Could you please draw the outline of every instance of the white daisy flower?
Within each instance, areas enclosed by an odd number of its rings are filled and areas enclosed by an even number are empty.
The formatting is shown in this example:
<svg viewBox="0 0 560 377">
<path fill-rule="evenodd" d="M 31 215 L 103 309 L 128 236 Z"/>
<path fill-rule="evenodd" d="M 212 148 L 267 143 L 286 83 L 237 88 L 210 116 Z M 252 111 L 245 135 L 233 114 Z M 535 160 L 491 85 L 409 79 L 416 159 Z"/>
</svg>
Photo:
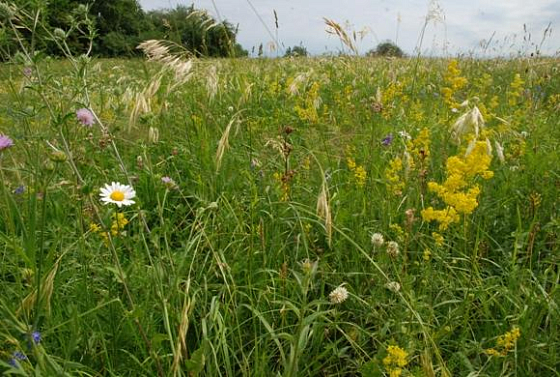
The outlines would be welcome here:
<svg viewBox="0 0 560 377">
<path fill-rule="evenodd" d="M 119 208 L 123 205 L 128 206 L 135 203 L 132 199 L 136 196 L 135 190 L 129 185 L 125 185 L 117 182 L 112 182 L 110 185 L 105 183 L 105 187 L 100 189 L 101 193 L 100 194 L 101 200 L 104 204 L 115 203 Z"/>
</svg>

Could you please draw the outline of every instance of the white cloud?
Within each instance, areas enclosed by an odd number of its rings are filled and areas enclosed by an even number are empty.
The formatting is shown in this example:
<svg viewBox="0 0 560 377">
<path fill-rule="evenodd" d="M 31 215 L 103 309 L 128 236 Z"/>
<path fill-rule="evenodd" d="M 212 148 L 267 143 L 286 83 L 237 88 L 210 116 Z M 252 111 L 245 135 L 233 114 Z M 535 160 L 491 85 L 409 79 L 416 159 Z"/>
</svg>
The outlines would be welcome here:
<svg viewBox="0 0 560 377">
<path fill-rule="evenodd" d="M 261 44 L 266 45 L 278 36 L 280 43 L 285 47 L 302 44 L 312 53 L 321 53 L 327 51 L 337 51 L 340 47 L 339 41 L 325 32 L 323 17 L 330 18 L 342 24 L 348 20 L 357 32 L 367 26 L 372 32 L 358 45 L 363 53 L 376 46 L 378 42 L 389 39 L 397 42 L 407 53 L 413 53 L 424 25 L 429 3 L 425 0 L 347 0 L 343 3 L 337 0 L 214 0 L 220 16 L 239 27 L 238 41 L 248 50 Z M 444 14 L 444 20 L 436 24 L 430 22 L 427 26 L 422 45 L 422 52 L 440 55 L 447 52 L 452 54 L 479 51 L 480 40 L 493 38 L 491 52 L 507 54 L 523 47 L 524 23 L 534 42 L 538 44 L 547 25 L 551 22 L 553 27 L 560 25 L 560 2 L 556 0 L 494 0 L 490 2 L 485 0 L 460 1 L 456 0 L 440 0 L 439 4 Z M 172 8 L 178 5 L 191 5 L 208 10 L 215 17 L 217 13 L 211 0 L 139 0 L 144 9 Z M 560 49 L 559 39 L 553 35 L 543 45 L 543 52 L 553 54 Z M 273 14 L 274 9 L 278 15 L 279 27 L 276 31 Z"/>
</svg>

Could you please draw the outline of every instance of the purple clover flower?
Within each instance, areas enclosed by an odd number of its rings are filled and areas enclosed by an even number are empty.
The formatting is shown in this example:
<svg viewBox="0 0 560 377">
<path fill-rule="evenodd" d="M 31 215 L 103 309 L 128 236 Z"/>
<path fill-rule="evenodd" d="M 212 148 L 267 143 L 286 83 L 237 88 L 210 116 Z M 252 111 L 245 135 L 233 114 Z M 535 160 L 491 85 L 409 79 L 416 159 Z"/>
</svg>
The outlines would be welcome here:
<svg viewBox="0 0 560 377">
<path fill-rule="evenodd" d="M 161 178 L 161 182 L 169 189 L 175 189 L 178 187 L 175 181 L 171 178 L 167 176 L 165 176 Z"/>
<path fill-rule="evenodd" d="M 9 138 L 10 137 L 4 135 L 0 135 L 0 151 L 2 151 L 14 145 L 13 140 Z"/>
<path fill-rule="evenodd" d="M 78 110 L 77 109 L 76 114 L 77 118 L 80 123 L 85 126 L 91 127 L 95 122 L 95 120 L 93 114 L 89 109 L 85 108 L 82 108 Z"/>
<path fill-rule="evenodd" d="M 387 146 L 388 146 L 392 143 L 393 139 L 393 135 L 390 133 L 381 141 L 382 145 Z"/>
<path fill-rule="evenodd" d="M 23 194 L 25 191 L 25 186 L 23 185 L 21 185 L 17 187 L 13 192 L 14 194 L 19 195 Z"/>
</svg>

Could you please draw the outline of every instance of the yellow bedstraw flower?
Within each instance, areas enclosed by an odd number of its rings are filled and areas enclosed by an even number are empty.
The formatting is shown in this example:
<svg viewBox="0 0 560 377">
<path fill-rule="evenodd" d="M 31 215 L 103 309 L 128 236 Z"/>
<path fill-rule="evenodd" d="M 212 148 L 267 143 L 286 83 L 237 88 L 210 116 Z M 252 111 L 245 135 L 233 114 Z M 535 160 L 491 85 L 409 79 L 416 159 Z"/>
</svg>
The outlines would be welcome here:
<svg viewBox="0 0 560 377">
<path fill-rule="evenodd" d="M 468 215 L 472 213 L 478 205 L 477 198 L 481 191 L 479 186 L 471 182 L 478 176 L 487 179 L 493 177 L 493 172 L 488 169 L 491 161 L 491 157 L 488 153 L 486 142 L 480 141 L 475 143 L 471 152 L 466 156 L 453 156 L 448 158 L 446 166 L 447 176 L 446 180 L 441 184 L 434 182 L 429 182 L 428 187 L 429 191 L 436 193 L 443 201 L 447 206 L 441 210 L 437 210 L 432 207 L 428 207 L 422 211 L 422 216 L 425 221 L 438 221 L 440 230 L 446 230 L 450 224 L 458 222 L 461 215 Z"/>
<path fill-rule="evenodd" d="M 510 331 L 504 334 L 499 336 L 496 342 L 497 346 L 496 348 L 491 348 L 484 351 L 489 355 L 494 356 L 506 356 L 515 346 L 517 342 L 521 335 L 519 328 L 515 327 Z"/>
<path fill-rule="evenodd" d="M 346 159 L 347 166 L 349 170 L 353 173 L 355 182 L 358 187 L 364 187 L 366 182 L 367 177 L 367 173 L 365 169 L 362 165 L 358 165 L 352 156 L 348 156 Z M 351 154 L 354 150 L 348 146 L 346 153 Z"/>
<path fill-rule="evenodd" d="M 510 86 L 510 90 L 508 94 L 509 99 L 508 100 L 509 105 L 512 106 L 516 105 L 517 101 L 522 95 L 524 90 L 523 86 L 525 82 L 521 79 L 520 73 L 516 73 L 513 80 Z"/>
<path fill-rule="evenodd" d="M 404 350 L 398 346 L 388 346 L 387 351 L 387 356 L 383 359 L 383 363 L 387 372 L 388 372 L 390 377 L 397 377 L 401 376 L 403 369 L 408 363 L 407 359 L 408 353 Z"/>
<path fill-rule="evenodd" d="M 405 185 L 401 177 L 403 169 L 403 163 L 400 157 L 396 157 L 389 162 L 389 167 L 386 168 L 385 173 L 385 177 L 387 181 L 387 188 L 393 195 L 397 196 L 401 196 Z"/>
<path fill-rule="evenodd" d="M 458 108 L 459 104 L 454 97 L 457 91 L 458 91 L 467 85 L 468 82 L 467 79 L 461 76 L 461 72 L 458 66 L 458 61 L 454 59 L 449 62 L 447 67 L 447 71 L 444 76 L 444 82 L 445 87 L 442 88 L 441 91 L 444 102 L 451 108 Z"/>
</svg>

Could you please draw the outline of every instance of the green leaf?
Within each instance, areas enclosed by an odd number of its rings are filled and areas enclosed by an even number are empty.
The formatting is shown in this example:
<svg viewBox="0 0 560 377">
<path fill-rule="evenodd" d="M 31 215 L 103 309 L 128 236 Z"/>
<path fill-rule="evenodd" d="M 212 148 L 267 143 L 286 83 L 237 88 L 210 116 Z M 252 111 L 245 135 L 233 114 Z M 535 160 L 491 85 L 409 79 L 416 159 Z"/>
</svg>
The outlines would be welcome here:
<svg viewBox="0 0 560 377">
<path fill-rule="evenodd" d="M 369 361 L 361 366 L 359 370 L 363 377 L 382 377 L 383 373 L 377 362 L 378 361 L 374 359 Z"/>
<path fill-rule="evenodd" d="M 188 371 L 196 373 L 200 373 L 203 370 L 205 363 L 204 347 L 202 346 L 193 353 L 190 359 L 185 361 L 185 365 Z"/>
</svg>

